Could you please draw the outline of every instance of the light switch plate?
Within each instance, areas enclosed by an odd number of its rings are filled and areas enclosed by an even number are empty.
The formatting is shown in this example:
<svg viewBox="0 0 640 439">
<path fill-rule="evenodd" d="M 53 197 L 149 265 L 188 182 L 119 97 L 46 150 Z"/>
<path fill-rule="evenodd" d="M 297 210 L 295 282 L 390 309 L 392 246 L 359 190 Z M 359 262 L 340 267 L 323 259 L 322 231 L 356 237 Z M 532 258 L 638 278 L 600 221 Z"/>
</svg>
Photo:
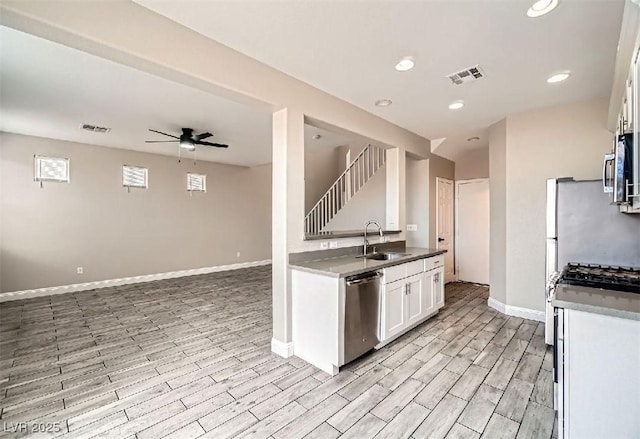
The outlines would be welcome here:
<svg viewBox="0 0 640 439">
<path fill-rule="evenodd" d="M 330 241 L 329 244 L 329 248 L 333 249 L 338 248 L 338 242 L 336 241 Z"/>
<path fill-rule="evenodd" d="M 417 231 L 418 229 L 418 228 L 417 224 L 407 224 L 407 231 Z"/>
<path fill-rule="evenodd" d="M 323 249 L 328 249 L 329 247 L 329 243 L 327 242 L 321 242 L 320 244 L 320 248 Z"/>
</svg>

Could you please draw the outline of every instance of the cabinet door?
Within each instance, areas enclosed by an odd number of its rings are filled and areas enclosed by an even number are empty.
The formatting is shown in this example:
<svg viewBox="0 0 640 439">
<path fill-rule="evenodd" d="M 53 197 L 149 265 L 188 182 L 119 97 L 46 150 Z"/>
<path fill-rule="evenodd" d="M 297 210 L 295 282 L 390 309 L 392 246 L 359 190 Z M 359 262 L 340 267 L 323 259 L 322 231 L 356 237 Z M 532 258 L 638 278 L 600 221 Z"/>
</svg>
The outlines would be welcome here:
<svg viewBox="0 0 640 439">
<path fill-rule="evenodd" d="M 405 306 L 405 280 L 401 280 L 384 285 L 383 290 L 383 303 L 381 341 L 386 340 L 400 333 L 406 327 Z"/>
<path fill-rule="evenodd" d="M 435 308 L 438 309 L 442 308 L 444 305 L 444 268 L 440 268 L 433 271 L 431 276 L 432 280 L 433 289 L 435 300 Z"/>
<path fill-rule="evenodd" d="M 433 310 L 433 299 L 431 293 L 431 283 L 426 280 L 425 273 L 420 273 L 406 279 L 407 287 L 406 293 L 407 307 L 407 325 L 411 325 L 421 320 Z"/>
<path fill-rule="evenodd" d="M 423 280 L 422 293 L 424 306 L 423 313 L 423 317 L 428 315 L 432 313 L 437 310 L 436 303 L 437 298 L 436 295 L 436 283 L 434 282 L 433 275 L 439 270 L 430 270 L 432 271 L 423 273 Z M 439 269 L 444 271 L 444 268 Z"/>
</svg>

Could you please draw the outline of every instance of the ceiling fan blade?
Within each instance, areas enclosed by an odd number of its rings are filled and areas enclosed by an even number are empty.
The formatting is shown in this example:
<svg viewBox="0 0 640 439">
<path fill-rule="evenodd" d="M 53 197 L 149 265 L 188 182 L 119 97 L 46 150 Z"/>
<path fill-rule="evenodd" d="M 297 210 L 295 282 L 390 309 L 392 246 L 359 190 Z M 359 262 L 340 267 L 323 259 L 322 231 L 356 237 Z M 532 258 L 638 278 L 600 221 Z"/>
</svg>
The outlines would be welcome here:
<svg viewBox="0 0 640 439">
<path fill-rule="evenodd" d="M 199 141 L 212 136 L 214 135 L 208 132 L 204 132 L 204 133 L 199 134 L 192 137 L 197 141 Z"/>
<path fill-rule="evenodd" d="M 221 148 L 228 148 L 228 145 L 224 144 L 214 143 L 203 141 L 194 142 L 197 143 L 195 144 L 210 146 Z"/>
<path fill-rule="evenodd" d="M 179 137 L 174 135 L 169 134 L 159 131 L 151 129 L 149 129 L 149 131 L 157 133 L 170 137 L 177 139 L 179 139 Z"/>
<path fill-rule="evenodd" d="M 164 141 L 145 141 L 145 143 L 174 143 L 180 141 L 178 140 L 168 140 Z"/>
</svg>

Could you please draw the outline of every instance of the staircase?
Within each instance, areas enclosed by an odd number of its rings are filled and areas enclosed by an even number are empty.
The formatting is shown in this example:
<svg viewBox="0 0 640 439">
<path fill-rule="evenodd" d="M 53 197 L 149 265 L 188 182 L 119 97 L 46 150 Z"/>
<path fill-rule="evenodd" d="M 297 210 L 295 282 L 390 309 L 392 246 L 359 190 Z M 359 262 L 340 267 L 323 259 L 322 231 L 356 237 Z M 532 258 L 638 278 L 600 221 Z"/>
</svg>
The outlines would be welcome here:
<svg viewBox="0 0 640 439">
<path fill-rule="evenodd" d="M 305 235 L 318 234 L 350 200 L 371 178 L 386 162 L 386 154 L 383 148 L 368 144 L 349 165 L 346 169 L 306 216 L 304 222 Z"/>
</svg>

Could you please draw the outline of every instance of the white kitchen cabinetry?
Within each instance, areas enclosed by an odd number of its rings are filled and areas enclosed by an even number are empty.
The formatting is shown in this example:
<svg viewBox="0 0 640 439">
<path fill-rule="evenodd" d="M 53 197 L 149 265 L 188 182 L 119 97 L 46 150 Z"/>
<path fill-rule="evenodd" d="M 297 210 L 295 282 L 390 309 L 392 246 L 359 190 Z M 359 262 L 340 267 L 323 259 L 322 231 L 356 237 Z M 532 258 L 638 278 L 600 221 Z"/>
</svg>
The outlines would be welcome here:
<svg viewBox="0 0 640 439">
<path fill-rule="evenodd" d="M 391 338 L 401 333 L 406 326 L 405 302 L 406 298 L 405 289 L 406 285 L 404 280 L 399 280 L 385 285 L 383 291 L 383 308 L 384 312 L 382 318 L 383 323 L 382 328 L 383 338 Z"/>
<path fill-rule="evenodd" d="M 426 317 L 429 312 L 433 311 L 433 304 L 432 285 L 423 273 L 419 273 L 406 279 L 406 283 L 405 292 L 407 304 L 407 326 L 411 326 Z"/>
<path fill-rule="evenodd" d="M 434 306 L 437 310 L 444 306 L 444 268 L 442 267 L 433 270 L 429 273 L 432 273 L 431 278 L 431 283 L 434 290 L 435 303 Z"/>
<path fill-rule="evenodd" d="M 383 270 L 384 274 L 381 289 L 381 310 L 380 347 L 417 325 L 432 315 L 444 305 L 444 268 L 442 258 L 436 257 L 391 267 Z M 426 272 L 425 268 L 430 268 Z"/>
<path fill-rule="evenodd" d="M 640 432 L 640 320 L 616 317 L 569 309 L 557 308 L 557 341 L 555 347 L 558 352 L 555 393 L 555 407 L 558 412 L 558 435 L 559 439 L 586 438 L 639 438 Z"/>
</svg>

